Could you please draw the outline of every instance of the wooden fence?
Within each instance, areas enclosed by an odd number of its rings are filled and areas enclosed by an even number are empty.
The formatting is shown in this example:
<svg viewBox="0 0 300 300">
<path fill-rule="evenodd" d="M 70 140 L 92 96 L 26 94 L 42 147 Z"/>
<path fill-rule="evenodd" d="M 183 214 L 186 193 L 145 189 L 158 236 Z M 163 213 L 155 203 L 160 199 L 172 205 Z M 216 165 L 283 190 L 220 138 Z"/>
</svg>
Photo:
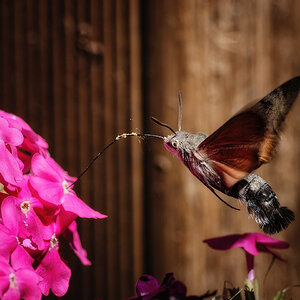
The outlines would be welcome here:
<svg viewBox="0 0 300 300">
<path fill-rule="evenodd" d="M 265 1 L 151 0 L 147 1 L 129 0 L 120 1 L 98 0 L 51 0 L 0 0 L 0 108 L 21 116 L 49 142 L 51 155 L 72 175 L 78 175 L 95 155 L 118 134 L 136 130 L 167 135 L 168 131 L 152 124 L 148 116 L 154 116 L 176 128 L 177 124 L 177 92 L 181 90 L 183 97 L 183 130 L 210 133 L 250 101 L 260 98 L 284 81 L 300 73 L 300 2 L 295 0 Z M 97 161 L 77 186 L 77 192 L 86 203 L 110 217 L 106 220 L 80 220 L 80 232 L 83 245 L 88 251 L 92 267 L 83 267 L 67 247 L 63 247 L 72 272 L 69 293 L 64 297 L 71 299 L 92 299 L 99 298 L 117 300 L 134 295 L 134 286 L 139 276 L 145 271 L 161 279 L 166 272 L 175 272 L 175 276 L 186 283 L 190 294 L 200 294 L 208 289 L 221 289 L 225 279 L 241 287 L 247 272 L 243 254 L 239 249 L 223 253 L 212 250 L 202 243 L 203 239 L 227 234 L 259 231 L 254 221 L 248 218 L 246 211 L 236 212 L 222 205 L 177 159 L 167 152 L 160 141 L 139 142 L 134 137 L 117 143 Z M 300 282 L 299 236 L 300 202 L 299 189 L 300 157 L 299 102 L 288 117 L 285 131 L 276 157 L 271 164 L 258 171 L 274 188 L 281 202 L 295 211 L 297 220 L 284 232 L 275 236 L 290 242 L 291 248 L 283 253 L 288 263 L 276 262 L 265 283 L 264 290 L 265 299 L 270 299 L 277 289 Z M 257 275 L 261 282 L 271 260 L 266 254 L 256 258 Z M 237 205 L 237 201 L 228 199 L 232 204 Z M 291 295 L 297 296 L 297 291 L 292 291 Z"/>
</svg>

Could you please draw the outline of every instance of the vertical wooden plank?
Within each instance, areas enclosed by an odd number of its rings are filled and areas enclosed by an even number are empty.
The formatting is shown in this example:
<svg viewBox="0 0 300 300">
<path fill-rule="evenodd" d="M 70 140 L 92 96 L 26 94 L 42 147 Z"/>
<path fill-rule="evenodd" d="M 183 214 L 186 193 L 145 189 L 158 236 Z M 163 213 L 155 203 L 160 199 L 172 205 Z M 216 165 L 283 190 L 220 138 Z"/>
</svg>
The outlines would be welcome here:
<svg viewBox="0 0 300 300">
<path fill-rule="evenodd" d="M 125 210 L 132 211 L 132 207 L 130 190 L 132 171 L 129 159 L 130 147 L 130 143 L 122 142 L 117 147 L 118 167 L 117 171 L 118 185 L 118 200 L 119 204 L 118 211 L 120 221 L 119 226 L 119 234 L 120 246 L 119 250 L 120 262 L 120 295 L 122 298 L 130 296 L 128 289 L 132 282 L 132 267 L 133 263 L 131 250 L 132 240 L 132 234 L 131 230 L 132 226 L 132 218 L 129 218 Z M 118 131 L 128 131 L 129 111 L 129 69 L 129 30 L 128 26 L 129 12 L 128 1 L 118 1 L 116 8 L 116 94 L 117 102 L 116 111 Z"/>
<path fill-rule="evenodd" d="M 246 104 L 265 95 L 283 81 L 296 75 L 299 70 L 296 62 L 299 57 L 295 43 L 299 36 L 299 24 L 294 22 L 295 2 L 251 1 L 192 1 L 143 1 L 143 50 L 144 62 L 143 94 L 146 104 L 146 115 L 154 115 L 176 128 L 175 117 L 177 113 L 176 93 L 180 88 L 184 97 L 184 131 L 211 133 Z M 191 294 L 201 293 L 201 286 L 206 288 L 221 287 L 224 279 L 242 284 L 241 278 L 245 277 L 244 257 L 236 252 L 219 254 L 204 247 L 201 242 L 204 238 L 238 232 L 259 231 L 257 225 L 249 219 L 244 208 L 239 213 L 229 210 L 218 202 L 177 160 L 164 151 L 159 143 L 151 146 L 151 154 L 146 166 L 147 234 L 146 255 L 147 271 L 161 278 L 165 272 L 175 271 L 176 277 L 185 281 Z M 285 205 L 293 207 L 297 201 L 296 197 L 298 184 L 293 180 L 295 170 L 286 168 L 286 154 L 298 148 L 295 136 L 292 142 L 286 142 L 280 160 L 276 158 L 271 164 L 258 171 L 273 186 Z M 293 281 L 292 277 L 282 277 L 282 273 L 275 273 L 266 288 L 266 298 L 271 298 L 274 293 L 274 282 L 284 284 Z M 256 260 L 259 265 L 259 270 L 266 270 L 268 261 L 260 256 Z M 284 239 L 293 235 L 295 225 L 291 225 L 288 230 L 278 235 Z M 146 121 L 146 130 L 152 132 L 157 129 Z M 296 269 L 298 264 L 296 260 L 286 268 Z M 289 131 L 289 138 L 298 133 Z M 280 182 L 286 177 L 287 186 Z M 290 159 L 296 160 L 295 156 L 289 154 Z M 232 274 L 232 267 L 239 265 Z M 281 172 L 277 184 L 275 178 Z M 168 134 L 165 129 L 161 129 L 164 135 Z M 257 275 L 262 279 L 263 271 Z M 293 111 L 289 118 L 293 119 Z"/>
<path fill-rule="evenodd" d="M 64 53 L 62 56 L 64 59 L 65 70 L 64 83 L 65 91 L 64 95 L 65 107 L 65 119 L 66 133 L 64 145 L 67 153 L 66 161 L 65 162 L 70 175 L 77 176 L 80 174 L 81 168 L 79 164 L 80 146 L 78 136 L 79 129 L 78 114 L 78 106 L 79 100 L 77 96 L 76 79 L 76 36 L 77 32 L 76 25 L 76 3 L 71 0 L 70 1 L 66 0 L 64 3 L 64 16 L 62 21 L 64 25 L 64 34 L 65 38 L 64 43 Z M 72 275 L 70 283 L 70 289 L 67 296 L 71 299 L 78 297 L 83 297 L 82 279 L 84 275 L 82 271 L 85 267 L 82 266 L 77 257 L 74 258 L 74 254 L 69 253 L 68 260 L 72 269 Z M 79 225 L 78 229 L 82 237 L 83 233 Z M 78 185 L 73 188 L 78 192 Z M 83 241 L 83 247 L 86 248 L 86 245 Z"/>
<path fill-rule="evenodd" d="M 18 88 L 15 88 L 15 98 L 11 103 L 18 103 L 15 112 L 18 115 L 23 116 L 26 120 L 28 117 L 28 99 L 26 93 L 26 71 L 27 49 L 25 46 L 27 43 L 27 36 L 26 32 L 27 28 L 26 11 L 26 1 L 16 1 L 14 8 L 14 29 L 15 53 L 14 57 L 15 59 L 14 67 L 15 76 L 15 80 L 14 85 Z"/>
<path fill-rule="evenodd" d="M 131 142 L 131 148 L 132 180 L 131 186 L 132 196 L 132 243 L 133 268 L 132 272 L 133 280 L 136 281 L 142 273 L 144 269 L 144 244 L 144 224 L 143 181 L 143 166 L 142 145 L 134 139 Z M 140 17 L 140 3 L 136 0 L 130 0 L 129 4 L 130 14 L 130 33 L 129 37 L 130 49 L 130 102 L 130 112 L 131 122 L 130 127 L 131 131 L 141 130 L 143 133 L 143 105 L 141 85 L 141 35 L 140 28 L 141 24 Z"/>
<path fill-rule="evenodd" d="M 104 84 L 104 71 L 103 67 L 105 58 L 101 52 L 99 53 L 90 53 L 91 61 L 91 111 L 93 138 L 93 144 L 92 149 L 94 155 L 105 147 L 105 113 Z M 106 249 L 104 245 L 106 245 L 106 232 L 105 228 L 106 224 L 106 220 L 92 223 L 94 227 L 93 242 L 93 281 L 94 295 L 97 297 L 105 297 L 107 294 L 107 274 L 109 271 L 107 268 Z M 92 179 L 93 185 L 92 193 L 93 197 L 93 207 L 101 212 L 106 213 L 106 201 L 107 201 L 105 192 L 106 180 L 104 165 L 105 163 L 102 157 L 93 167 L 93 175 Z M 90 13 L 91 17 L 90 22 L 91 34 L 89 42 L 103 48 L 104 5 L 103 1 L 95 0 L 91 0 Z"/>
<path fill-rule="evenodd" d="M 106 155 L 105 165 L 106 185 L 105 191 L 107 204 L 107 212 L 109 216 L 107 223 L 107 242 L 106 246 L 107 260 L 107 268 L 108 272 L 107 277 L 108 292 L 107 297 L 109 299 L 116 299 L 120 298 L 119 289 L 115 288 L 116 281 L 119 281 L 118 267 L 120 262 L 118 254 L 119 244 L 117 239 L 118 233 L 117 229 L 119 222 L 117 206 L 117 192 L 118 182 L 115 176 L 118 163 L 115 158 L 116 156 L 116 147 L 113 147 Z M 115 109 L 116 106 L 115 93 L 115 59 L 116 54 L 115 43 L 115 3 L 104 1 L 104 30 L 103 34 L 104 48 L 104 84 L 105 108 L 105 139 L 107 144 L 116 134 Z"/>
<path fill-rule="evenodd" d="M 38 100 L 41 106 L 41 113 L 40 117 L 42 122 L 41 127 L 41 132 L 52 150 L 54 146 L 54 134 L 53 126 L 54 128 L 53 107 L 53 77 L 52 62 L 53 58 L 52 51 L 52 42 L 51 33 L 52 21 L 51 14 L 52 16 L 51 5 L 46 2 L 41 2 L 38 8 L 38 19 L 39 27 L 38 25 L 39 35 L 39 55 L 40 59 L 38 64 L 39 70 L 39 78 L 38 82 L 41 91 Z"/>
<path fill-rule="evenodd" d="M 1 98 L 1 102 L 4 108 L 8 111 L 15 111 L 16 107 L 14 100 L 14 70 L 12 66 L 14 65 L 14 16 L 14 6 L 10 2 L 6 1 L 1 1 L 1 36 L 2 40 L 1 43 L 2 47 L 1 68 L 2 74 L 1 87 L 2 87 L 0 92 Z"/>
<path fill-rule="evenodd" d="M 38 41 L 38 4 L 36 0 L 26 0 L 26 11 L 27 9 L 26 18 L 27 27 L 26 34 L 26 39 L 27 53 L 26 60 L 27 64 L 26 71 L 27 71 L 26 78 L 27 94 L 26 94 L 28 110 L 28 119 L 33 129 L 41 128 L 41 118 L 39 118 L 41 111 L 40 101 L 39 68 L 38 64 L 39 60 Z"/>
<path fill-rule="evenodd" d="M 91 114 L 90 99 L 90 64 L 89 57 L 84 53 L 77 51 L 76 60 L 76 95 L 78 98 L 78 141 L 80 145 L 78 149 L 79 153 L 79 161 L 80 169 L 83 170 L 87 165 L 91 156 L 92 139 L 90 118 Z M 76 13 L 76 26 L 77 34 L 83 24 L 88 24 L 90 15 L 90 2 L 81 0 L 77 2 Z M 92 235 L 91 237 L 92 228 L 89 220 L 80 220 L 80 231 L 82 234 L 82 241 L 89 253 L 92 247 Z M 93 290 L 92 288 L 93 282 L 90 270 L 84 269 L 83 274 L 81 287 L 82 287 L 81 293 L 83 297 L 91 298 L 93 294 Z M 80 183 L 80 194 L 86 203 L 90 205 L 91 199 L 91 173 L 87 173 L 82 179 Z"/>
<path fill-rule="evenodd" d="M 62 101 L 65 95 L 64 92 L 65 64 L 64 63 L 65 59 L 64 42 L 64 1 L 54 0 L 51 6 L 51 18 L 52 22 L 51 33 L 52 56 L 51 60 L 52 64 L 52 87 L 53 105 L 52 109 L 53 113 L 53 120 L 54 142 L 53 155 L 59 164 L 60 163 L 65 168 L 64 164 L 67 154 L 65 146 L 66 128 L 65 124 L 66 112 L 65 101 Z"/>
</svg>

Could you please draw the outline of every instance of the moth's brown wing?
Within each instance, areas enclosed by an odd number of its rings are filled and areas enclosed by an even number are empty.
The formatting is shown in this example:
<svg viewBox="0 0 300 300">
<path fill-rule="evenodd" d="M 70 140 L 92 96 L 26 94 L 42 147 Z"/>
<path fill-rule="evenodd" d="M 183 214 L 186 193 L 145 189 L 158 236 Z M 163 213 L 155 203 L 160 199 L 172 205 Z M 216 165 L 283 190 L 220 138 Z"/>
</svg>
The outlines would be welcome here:
<svg viewBox="0 0 300 300">
<path fill-rule="evenodd" d="M 211 167 L 219 174 L 222 181 L 219 186 L 214 186 L 220 189 L 224 186 L 229 188 L 239 181 L 249 173 L 258 168 L 261 164 L 270 162 L 279 139 L 279 133 L 284 119 L 298 95 L 300 84 L 300 77 L 295 77 L 277 88 L 249 109 L 240 113 L 233 117 L 200 144 L 195 155 L 208 162 Z"/>
</svg>

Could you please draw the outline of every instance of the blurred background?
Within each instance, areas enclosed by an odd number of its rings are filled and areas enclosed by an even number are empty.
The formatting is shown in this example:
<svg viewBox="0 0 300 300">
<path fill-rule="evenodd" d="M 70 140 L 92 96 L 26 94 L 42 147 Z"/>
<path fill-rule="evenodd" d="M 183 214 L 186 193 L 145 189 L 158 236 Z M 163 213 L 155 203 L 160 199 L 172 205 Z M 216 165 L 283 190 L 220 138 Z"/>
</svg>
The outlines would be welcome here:
<svg viewBox="0 0 300 300">
<path fill-rule="evenodd" d="M 153 115 L 177 129 L 178 104 L 177 95 L 179 89 L 183 95 L 183 131 L 211 133 L 249 102 L 261 98 L 286 80 L 300 74 L 300 2 L 295 0 L 224 0 L 220 1 L 198 0 L 123 0 L 117 1 L 101 0 L 51 0 L 0 0 L 0 108 L 20 116 L 48 141 L 51 154 L 71 175 L 78 176 L 92 158 L 118 135 L 124 132 L 136 131 L 169 135 L 169 131 L 154 124 L 148 118 Z M 109 216 L 106 220 L 79 220 L 79 227 L 83 245 L 87 250 L 93 266 L 83 267 L 73 253 L 62 243 L 65 258 L 72 270 L 71 286 L 65 299 L 99 299 L 118 300 L 135 294 L 135 284 L 142 273 L 152 274 L 161 281 L 165 273 L 174 272 L 176 278 L 185 282 L 190 294 L 203 294 L 207 289 L 221 291 L 225 279 L 241 287 L 247 274 L 244 253 L 239 249 L 223 252 L 212 250 L 202 243 L 202 239 L 229 234 L 260 231 L 254 220 L 249 219 L 245 207 L 236 212 L 224 205 L 188 171 L 178 159 L 166 151 L 159 140 L 140 141 L 133 137 L 117 143 L 98 160 L 77 185 L 76 190 L 84 201 L 92 207 Z M 296 103 L 288 117 L 277 155 L 271 164 L 264 166 L 256 172 L 271 184 L 282 204 L 292 209 L 296 215 L 296 221 L 285 231 L 273 237 L 289 241 L 291 248 L 281 253 L 288 263 L 276 261 L 261 290 L 265 299 L 271 299 L 276 291 L 300 282 L 299 230 L 300 224 L 300 119 L 300 103 Z M 272 257 L 262 253 L 255 260 L 256 273 L 261 284 Z M 240 206 L 235 199 L 226 198 L 233 206 Z M 300 293 L 295 289 L 289 294 L 295 297 Z"/>
</svg>

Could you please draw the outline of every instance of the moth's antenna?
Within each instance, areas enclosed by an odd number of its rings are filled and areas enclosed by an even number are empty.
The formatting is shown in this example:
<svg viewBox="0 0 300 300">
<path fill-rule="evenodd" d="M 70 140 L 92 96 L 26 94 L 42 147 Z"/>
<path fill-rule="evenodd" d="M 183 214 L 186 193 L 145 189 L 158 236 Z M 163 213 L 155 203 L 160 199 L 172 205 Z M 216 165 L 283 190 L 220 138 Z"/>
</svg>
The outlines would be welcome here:
<svg viewBox="0 0 300 300">
<path fill-rule="evenodd" d="M 119 135 L 110 143 L 100 152 L 95 156 L 81 174 L 77 177 L 76 181 L 75 181 L 68 186 L 68 189 L 75 185 L 79 180 L 87 171 L 98 158 L 111 146 L 117 141 L 131 136 L 144 137 L 152 137 L 162 139 L 164 139 L 164 137 L 157 135 L 150 134 L 144 133 L 138 133 L 132 132 L 130 133 L 124 133 L 120 135 Z"/>
<path fill-rule="evenodd" d="M 179 110 L 178 125 L 178 131 L 181 131 L 182 115 L 183 105 L 183 101 L 181 92 L 179 90 L 178 94 L 179 106 Z"/>
<path fill-rule="evenodd" d="M 153 121 L 159 125 L 167 128 L 171 131 L 176 135 L 176 133 L 170 126 L 166 124 L 151 116 L 152 117 L 150 117 L 152 121 Z"/>
</svg>

